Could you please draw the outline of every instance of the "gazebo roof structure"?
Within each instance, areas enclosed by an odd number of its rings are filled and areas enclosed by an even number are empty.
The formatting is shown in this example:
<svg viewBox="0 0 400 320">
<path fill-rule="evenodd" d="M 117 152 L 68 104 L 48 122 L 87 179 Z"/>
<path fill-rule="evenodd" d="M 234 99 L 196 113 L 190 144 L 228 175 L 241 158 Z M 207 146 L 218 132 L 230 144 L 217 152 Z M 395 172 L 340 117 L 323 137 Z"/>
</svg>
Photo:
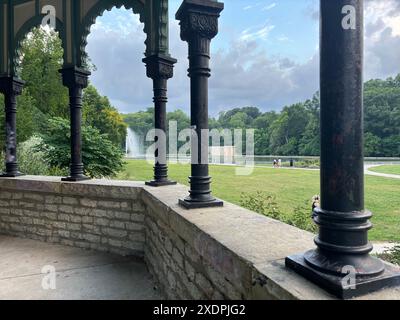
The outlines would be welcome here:
<svg viewBox="0 0 400 320">
<path fill-rule="evenodd" d="M 48 14 L 54 14 L 55 28 L 61 38 L 64 51 L 64 67 L 75 66 L 80 68 L 84 66 L 86 58 L 85 48 L 91 27 L 96 21 L 97 17 L 102 15 L 105 10 L 110 10 L 114 7 L 125 7 L 140 15 L 140 20 L 144 25 L 144 31 L 147 35 L 145 56 L 158 55 L 168 55 L 168 0 L 0 0 L 0 75 L 9 75 L 13 76 L 16 72 L 19 55 L 19 49 L 21 42 L 33 27 L 40 26 Z"/>
</svg>

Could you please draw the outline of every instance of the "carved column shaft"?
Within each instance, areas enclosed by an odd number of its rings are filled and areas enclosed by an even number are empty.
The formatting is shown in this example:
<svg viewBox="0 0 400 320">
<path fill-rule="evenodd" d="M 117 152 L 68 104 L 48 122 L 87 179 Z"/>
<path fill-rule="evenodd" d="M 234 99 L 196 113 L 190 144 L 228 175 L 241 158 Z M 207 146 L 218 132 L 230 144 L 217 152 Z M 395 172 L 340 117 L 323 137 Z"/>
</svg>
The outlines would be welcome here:
<svg viewBox="0 0 400 320">
<path fill-rule="evenodd" d="M 16 123 L 17 109 L 17 96 L 21 94 L 23 88 L 24 82 L 16 78 L 12 77 L 2 77 L 0 80 L 0 92 L 4 93 L 5 101 L 5 139 L 6 137 L 5 146 L 5 162 L 6 172 L 1 176 L 6 177 L 16 177 L 21 175 L 18 169 L 17 154 L 17 127 Z"/>
<path fill-rule="evenodd" d="M 218 19 L 224 7 L 222 3 L 207 0 L 203 1 L 193 0 L 185 0 L 179 10 L 176 16 L 180 21 L 181 29 L 181 37 L 183 41 L 187 41 L 189 46 L 189 74 L 191 86 L 191 124 L 197 135 L 197 139 L 192 139 L 192 160 L 189 197 L 180 200 L 180 204 L 187 209 L 209 207 L 222 206 L 223 202 L 214 198 L 211 194 L 211 177 L 209 176 L 208 153 L 209 138 L 208 133 L 208 80 L 211 75 L 211 71 L 209 66 L 210 60 L 210 47 L 211 41 L 218 33 Z"/>
<path fill-rule="evenodd" d="M 156 137 L 155 142 L 158 143 L 158 148 L 155 152 L 154 181 L 146 182 L 146 184 L 150 186 L 157 187 L 177 184 L 176 182 L 168 180 L 167 149 L 167 143 L 166 139 L 167 129 L 167 114 L 166 110 L 168 101 L 167 94 L 167 80 L 173 77 L 173 68 L 177 60 L 170 57 L 161 55 L 153 55 L 142 60 L 146 63 L 147 71 L 147 76 L 153 80 L 154 102 L 154 116 L 156 133 L 163 134 L 163 141 L 159 141 L 160 137 Z"/>
<path fill-rule="evenodd" d="M 75 182 L 90 179 L 84 175 L 84 167 L 82 161 L 82 137 L 81 133 L 82 111 L 82 90 L 88 86 L 88 78 L 91 72 L 74 67 L 59 70 L 63 78 L 63 84 L 69 89 L 70 105 L 71 136 L 71 153 L 70 176 L 62 179 L 65 181 Z"/>
</svg>

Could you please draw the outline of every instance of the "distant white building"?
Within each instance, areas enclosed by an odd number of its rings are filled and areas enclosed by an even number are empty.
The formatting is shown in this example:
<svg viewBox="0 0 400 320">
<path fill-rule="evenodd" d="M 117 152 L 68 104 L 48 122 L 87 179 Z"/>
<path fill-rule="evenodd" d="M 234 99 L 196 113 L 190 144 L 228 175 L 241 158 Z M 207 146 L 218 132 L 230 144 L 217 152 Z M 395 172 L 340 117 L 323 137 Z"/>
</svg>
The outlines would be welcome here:
<svg viewBox="0 0 400 320">
<path fill-rule="evenodd" d="M 210 146 L 209 149 L 209 154 L 211 159 L 211 163 L 217 164 L 221 163 L 226 164 L 234 164 L 235 162 L 235 157 L 236 147 L 234 146 Z"/>
</svg>

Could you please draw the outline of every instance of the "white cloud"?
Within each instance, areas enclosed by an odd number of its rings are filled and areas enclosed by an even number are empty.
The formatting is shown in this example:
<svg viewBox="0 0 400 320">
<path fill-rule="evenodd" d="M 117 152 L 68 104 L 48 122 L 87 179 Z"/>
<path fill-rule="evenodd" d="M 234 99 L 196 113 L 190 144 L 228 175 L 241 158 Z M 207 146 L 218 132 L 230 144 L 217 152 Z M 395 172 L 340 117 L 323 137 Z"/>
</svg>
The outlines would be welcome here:
<svg viewBox="0 0 400 320">
<path fill-rule="evenodd" d="M 268 37 L 270 33 L 275 27 L 274 25 L 266 24 L 266 25 L 260 28 L 249 28 L 243 31 L 242 32 L 240 38 L 239 36 L 239 40 L 244 41 L 252 41 L 260 39 L 265 41 Z"/>
<path fill-rule="evenodd" d="M 296 63 L 286 57 L 274 57 L 264 50 L 260 40 L 267 38 L 275 26 L 267 24 L 261 27 L 247 29 L 233 42 L 224 46 L 224 50 L 215 50 L 214 45 L 217 40 L 213 40 L 212 61 L 212 76 L 210 80 L 210 115 L 216 115 L 220 111 L 239 106 L 254 105 L 264 110 L 279 109 L 286 105 L 310 98 L 314 92 L 318 90 L 318 74 L 319 64 L 318 49 L 309 60 L 302 63 Z M 98 20 L 89 39 L 88 52 L 98 69 L 92 77 L 92 81 L 102 94 L 109 96 L 114 105 L 124 112 L 131 112 L 152 106 L 152 81 L 146 77 L 144 65 L 141 61 L 145 48 L 143 26 L 133 14 L 120 16 L 115 24 L 114 14 L 119 15 L 121 11 L 115 10 L 110 13 L 105 13 L 105 18 Z M 400 23 L 400 1 L 390 0 L 371 1 L 366 0 L 366 21 L 365 62 L 366 79 L 378 77 L 382 78 L 395 75 L 400 72 L 400 36 L 396 28 Z M 170 52 L 178 61 L 173 79 L 169 80 L 169 109 L 181 109 L 189 113 L 190 88 L 187 73 L 188 64 L 187 55 L 187 43 L 180 40 L 178 21 L 170 20 Z M 278 41 L 287 41 L 283 34 L 274 40 Z M 220 33 L 217 38 L 224 37 Z M 114 15 L 109 19 L 108 14 Z"/>
<path fill-rule="evenodd" d="M 367 0 L 365 8 L 365 56 L 366 62 L 365 64 L 366 78 L 379 78 L 393 76 L 400 72 L 400 1 L 396 0 L 383 0 L 377 1 Z"/>
<path fill-rule="evenodd" d="M 267 11 L 272 9 L 276 7 L 277 5 L 276 3 L 272 3 L 266 6 L 261 10 L 266 11 Z"/>
</svg>

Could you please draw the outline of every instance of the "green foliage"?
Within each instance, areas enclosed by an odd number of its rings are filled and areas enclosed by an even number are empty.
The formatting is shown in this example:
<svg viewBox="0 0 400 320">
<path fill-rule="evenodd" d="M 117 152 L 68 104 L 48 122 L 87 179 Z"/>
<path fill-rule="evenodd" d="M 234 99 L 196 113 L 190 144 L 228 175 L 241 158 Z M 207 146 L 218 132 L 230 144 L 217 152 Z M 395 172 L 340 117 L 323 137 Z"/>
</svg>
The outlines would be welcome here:
<svg viewBox="0 0 400 320">
<path fill-rule="evenodd" d="M 110 103 L 109 99 L 100 95 L 94 86 L 90 85 L 84 90 L 83 103 L 83 124 L 97 128 L 102 134 L 106 134 L 109 140 L 114 144 L 122 147 L 124 144 L 126 136 L 126 132 L 127 126 L 123 118 L 116 109 Z"/>
<path fill-rule="evenodd" d="M 241 198 L 239 203 L 243 207 L 266 216 L 283 222 L 301 229 L 315 233 L 317 232 L 317 227 L 314 223 L 311 218 L 311 207 L 309 201 L 305 201 L 303 205 L 295 207 L 292 214 L 285 214 L 280 210 L 276 201 L 276 197 L 272 196 L 260 191 L 253 193 L 242 193 Z"/>
<path fill-rule="evenodd" d="M 320 160 L 318 159 L 304 159 L 306 160 L 299 161 L 295 161 L 295 167 L 300 168 L 305 168 L 316 169 L 320 168 Z"/>
<path fill-rule="evenodd" d="M 283 215 L 280 211 L 276 202 L 276 198 L 273 196 L 267 195 L 259 190 L 257 193 L 251 194 L 242 193 L 240 203 L 241 206 L 255 212 L 262 214 L 271 218 L 283 221 L 287 219 Z"/>
<path fill-rule="evenodd" d="M 24 90 L 31 100 L 31 106 L 50 117 L 59 116 L 67 118 L 69 114 L 68 101 L 68 92 L 67 88 L 63 86 L 61 76 L 57 70 L 62 69 L 63 52 L 61 41 L 56 32 L 45 30 L 39 27 L 33 29 L 31 33 L 26 38 L 21 45 L 20 76 L 26 82 Z"/>
<path fill-rule="evenodd" d="M 154 108 L 149 108 L 145 111 L 141 111 L 134 113 L 123 115 L 123 118 L 125 122 L 131 129 L 135 131 L 135 133 L 144 138 L 149 130 L 153 129 L 154 127 Z"/>
<path fill-rule="evenodd" d="M 310 205 L 310 201 L 305 201 L 303 204 L 298 206 L 294 208 L 293 214 L 289 215 L 288 216 L 286 221 L 285 222 L 289 224 L 310 232 L 317 233 L 318 229 L 317 225 L 313 222 L 312 217 L 311 219 L 312 215 Z"/>
<path fill-rule="evenodd" d="M 393 249 L 388 250 L 383 253 L 378 255 L 378 257 L 384 260 L 394 264 L 400 265 L 400 245 L 396 245 Z"/>
<path fill-rule="evenodd" d="M 147 133 L 154 128 L 154 108 L 149 108 L 145 111 L 141 111 L 134 113 L 123 115 L 123 118 L 125 122 L 140 138 L 145 146 L 150 146 L 153 142 L 147 142 L 145 141 Z M 190 118 L 186 113 L 181 110 L 175 110 L 175 111 L 167 113 L 167 119 L 169 124 L 172 120 L 173 121 L 177 122 L 177 127 L 178 133 L 185 129 L 190 128 Z M 185 143 L 183 142 L 178 142 L 178 147 Z M 169 126 L 167 129 L 167 137 L 169 134 Z"/>
<path fill-rule="evenodd" d="M 85 174 L 93 178 L 112 177 L 123 169 L 122 153 L 119 147 L 114 146 L 105 134 L 101 134 L 98 129 L 88 126 L 82 126 L 82 150 L 83 162 L 85 166 Z M 43 153 L 45 161 L 49 163 L 51 167 L 66 169 L 69 167 L 70 159 L 70 125 L 68 120 L 60 118 L 53 118 L 48 121 L 46 133 L 42 136 L 43 142 L 36 148 Z"/>
<path fill-rule="evenodd" d="M 48 163 L 45 162 L 44 158 L 44 153 L 38 150 L 39 145 L 43 143 L 42 138 L 34 136 L 28 140 L 20 144 L 18 150 L 18 159 L 20 171 L 25 174 L 32 175 L 48 175 L 50 167 Z"/>
<path fill-rule="evenodd" d="M 19 168 L 21 172 L 27 175 L 59 176 L 65 176 L 68 174 L 68 170 L 55 167 L 51 167 L 50 164 L 45 161 L 45 156 L 43 152 L 39 150 L 39 146 L 44 142 L 40 137 L 36 136 L 32 136 L 29 140 L 19 144 L 18 149 L 18 158 Z M 4 161 L 0 161 L 0 170 L 3 171 L 4 169 Z M 4 153 L 0 153 L 1 159 L 4 159 Z"/>
<path fill-rule="evenodd" d="M 63 51 L 58 33 L 35 27 L 22 43 L 20 50 L 19 75 L 26 83 L 22 95 L 18 97 L 18 106 L 17 127 L 19 147 L 19 159 L 21 171 L 27 174 L 40 175 L 67 175 L 70 157 L 68 89 L 63 86 L 61 76 L 58 70 L 62 68 L 63 58 Z M 124 144 L 126 135 L 126 125 L 116 108 L 112 107 L 107 97 L 102 97 L 92 85 L 84 91 L 83 104 L 84 145 L 83 156 L 88 175 L 98 177 L 115 175 L 122 167 L 121 149 Z M 0 144 L 5 145 L 4 128 L 4 112 L 0 112 Z M 4 97 L 0 94 L 0 106 L 4 105 Z M 36 136 L 41 136 L 45 140 L 40 142 Z M 89 68 L 95 68 L 89 61 Z M 48 149 L 43 148 L 48 145 Z"/>
</svg>

